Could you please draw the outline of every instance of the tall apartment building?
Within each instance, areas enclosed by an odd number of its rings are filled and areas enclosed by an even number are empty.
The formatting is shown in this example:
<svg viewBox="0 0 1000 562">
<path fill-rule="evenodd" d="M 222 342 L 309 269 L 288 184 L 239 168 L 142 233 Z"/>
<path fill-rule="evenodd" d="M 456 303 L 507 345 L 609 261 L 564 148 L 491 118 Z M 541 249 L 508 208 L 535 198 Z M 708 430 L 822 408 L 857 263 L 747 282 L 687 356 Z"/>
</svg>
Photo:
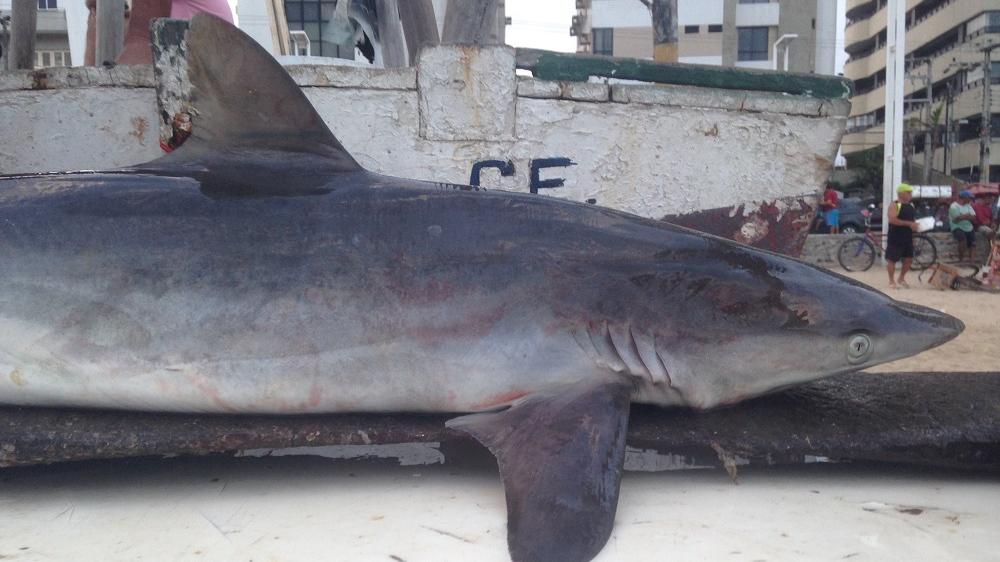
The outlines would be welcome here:
<svg viewBox="0 0 1000 562">
<path fill-rule="evenodd" d="M 994 44 L 1000 45 L 1000 0 L 906 0 L 906 29 L 907 80 L 903 83 L 907 100 L 904 123 L 908 133 L 905 143 L 915 162 L 921 165 L 924 161 L 925 131 L 932 130 L 932 169 L 968 180 L 977 180 L 979 176 L 984 105 L 984 50 Z M 847 26 L 845 32 L 845 46 L 850 58 L 845 67 L 845 76 L 855 81 L 857 91 L 852 101 L 852 113 L 842 148 L 846 155 L 882 145 L 884 135 L 887 0 L 847 0 Z M 1000 134 L 1000 62 L 991 62 L 991 98 L 996 100 L 988 110 L 993 134 L 991 176 L 996 179 L 1000 160 L 1000 149 L 995 140 Z M 1000 49 L 991 56 L 1000 61 Z"/>
<path fill-rule="evenodd" d="M 78 1 L 82 3 L 83 0 L 37 0 L 38 6 L 36 29 L 36 37 L 35 68 L 41 68 L 59 66 L 71 66 L 71 59 L 66 14 L 59 2 L 68 1 Z M 0 0 L 0 17 L 10 14 L 11 4 L 10 0 Z"/>
<path fill-rule="evenodd" d="M 784 68 L 787 54 L 787 71 L 834 74 L 836 33 L 836 0 L 678 0 L 678 43 L 679 61 L 683 63 L 718 65 L 754 68 Z M 577 0 L 577 12 L 570 32 L 577 37 L 578 51 L 624 57 L 653 58 L 653 37 L 650 13 L 640 0 Z"/>
</svg>

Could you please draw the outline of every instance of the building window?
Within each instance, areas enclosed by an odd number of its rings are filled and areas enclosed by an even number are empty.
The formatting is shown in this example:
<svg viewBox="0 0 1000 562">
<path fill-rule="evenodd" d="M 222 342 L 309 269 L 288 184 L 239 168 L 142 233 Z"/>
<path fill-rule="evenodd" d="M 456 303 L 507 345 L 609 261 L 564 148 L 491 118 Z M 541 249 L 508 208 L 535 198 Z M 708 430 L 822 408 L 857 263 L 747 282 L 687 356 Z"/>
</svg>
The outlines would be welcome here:
<svg viewBox="0 0 1000 562">
<path fill-rule="evenodd" d="M 593 53 L 599 55 L 613 55 L 613 28 L 592 28 L 593 40 Z"/>
<path fill-rule="evenodd" d="M 684 25 L 684 30 L 685 34 L 698 34 L 700 31 L 700 26 L 698 25 L 686 25 L 685 27 Z"/>
<path fill-rule="evenodd" d="M 738 61 L 759 61 L 768 60 L 768 27 L 742 27 L 738 29 Z"/>
<path fill-rule="evenodd" d="M 708 32 L 711 33 L 719 33 L 723 32 L 723 25 L 719 24 L 710 24 L 708 27 Z"/>
<path fill-rule="evenodd" d="M 312 55 L 350 59 L 354 58 L 354 46 L 346 47 L 320 40 L 325 28 L 332 18 L 336 2 L 332 0 L 285 0 L 284 4 L 289 30 L 304 30 L 310 41 L 310 48 Z"/>
<path fill-rule="evenodd" d="M 70 51 L 51 51 L 43 50 L 35 52 L 35 69 L 55 67 L 71 66 Z"/>
<path fill-rule="evenodd" d="M 988 17 L 987 26 L 984 32 L 987 33 L 996 33 L 1000 32 L 1000 12 L 993 11 L 991 12 L 987 12 Z"/>
<path fill-rule="evenodd" d="M 38 0 L 38 9 L 43 10 L 54 10 L 58 8 L 57 0 Z"/>
</svg>

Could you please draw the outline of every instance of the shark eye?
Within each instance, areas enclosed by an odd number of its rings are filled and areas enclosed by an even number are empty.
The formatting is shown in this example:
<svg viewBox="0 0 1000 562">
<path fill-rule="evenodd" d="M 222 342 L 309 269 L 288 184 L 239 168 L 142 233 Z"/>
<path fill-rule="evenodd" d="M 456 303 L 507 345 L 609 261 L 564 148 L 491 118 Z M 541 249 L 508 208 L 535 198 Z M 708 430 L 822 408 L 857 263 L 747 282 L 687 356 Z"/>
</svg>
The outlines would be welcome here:
<svg viewBox="0 0 1000 562">
<path fill-rule="evenodd" d="M 864 362 L 871 356 L 873 349 L 873 344 L 869 336 L 865 334 L 855 334 L 849 339 L 847 351 L 848 361 L 853 364 Z"/>
</svg>

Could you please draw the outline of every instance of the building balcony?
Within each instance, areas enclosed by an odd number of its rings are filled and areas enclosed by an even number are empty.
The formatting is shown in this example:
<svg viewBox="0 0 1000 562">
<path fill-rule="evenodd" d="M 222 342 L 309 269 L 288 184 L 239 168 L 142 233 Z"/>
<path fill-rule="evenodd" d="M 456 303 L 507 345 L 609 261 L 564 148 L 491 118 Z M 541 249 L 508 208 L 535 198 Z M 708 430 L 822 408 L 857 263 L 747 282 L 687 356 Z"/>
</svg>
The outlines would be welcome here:
<svg viewBox="0 0 1000 562">
<path fill-rule="evenodd" d="M 951 169 L 958 170 L 970 168 L 978 168 L 980 163 L 980 142 L 977 138 L 963 142 L 956 145 L 951 148 Z M 994 138 L 991 143 L 991 166 L 1000 165 L 1000 139 Z M 934 169 L 944 169 L 944 150 L 941 146 L 934 150 Z M 922 161 L 922 154 L 918 153 L 918 161 Z"/>
<path fill-rule="evenodd" d="M 983 3 L 952 0 L 907 29 L 906 53 L 909 54 L 958 26 L 966 23 L 986 11 Z M 845 76 L 854 80 L 862 79 L 884 71 L 885 67 L 885 52 L 884 47 L 865 57 L 856 58 L 845 65 Z M 872 37 L 885 29 L 884 14 L 880 28 L 868 27 L 869 37 Z M 851 42 L 846 34 L 851 28 L 864 24 L 858 23 L 845 30 L 845 41 L 849 46 Z M 920 0 L 908 0 L 907 6 L 919 4 Z M 879 12 L 885 14 L 887 10 L 883 9 Z"/>
<path fill-rule="evenodd" d="M 906 31 L 906 51 L 908 55 L 949 31 L 971 20 L 985 11 L 983 4 L 954 1 L 928 16 Z M 860 80 L 876 74 L 885 72 L 885 47 L 881 47 L 868 56 L 854 59 L 844 65 L 844 76 L 853 80 Z M 945 65 L 937 68 L 943 68 L 951 62 L 951 57 L 942 58 L 941 53 L 954 51 L 956 46 L 935 55 L 935 59 L 939 59 Z"/>
<path fill-rule="evenodd" d="M 887 9 L 882 9 L 875 13 L 872 17 L 858 21 L 853 24 L 846 27 L 844 36 L 845 40 L 845 51 L 852 52 L 859 45 L 872 40 L 886 28 L 887 24 Z"/>
<path fill-rule="evenodd" d="M 780 4 L 775 2 L 770 3 L 748 4 L 737 4 L 736 8 L 735 23 L 736 27 L 775 27 L 779 25 L 780 13 Z"/>
<path fill-rule="evenodd" d="M 863 9 L 870 10 L 876 9 L 875 8 L 877 0 L 846 0 L 846 13 L 848 18 L 852 17 L 852 13 L 860 11 Z"/>
<path fill-rule="evenodd" d="M 980 63 L 982 55 L 978 52 L 967 49 L 961 44 L 956 44 L 950 49 L 941 52 L 932 58 L 933 79 L 936 82 L 960 72 L 962 64 L 969 64 Z M 852 116 L 867 114 L 883 107 L 885 102 L 885 94 L 884 85 L 879 88 L 852 98 Z M 922 89 L 924 85 L 922 81 L 912 81 L 907 79 L 904 85 L 904 94 L 908 95 Z M 849 71 L 845 66 L 845 78 L 858 79 L 852 73 L 860 68 L 856 66 Z M 926 66 L 922 65 L 915 68 L 914 73 L 921 74 L 925 72 Z M 884 70 L 884 48 L 876 52 L 881 53 L 882 61 L 880 72 Z M 965 92 L 979 92 L 979 87 L 974 87 Z M 995 39 L 1000 42 L 1000 33 Z M 866 59 L 854 62 L 863 63 Z M 936 92 L 937 96 L 944 92 Z"/>
<path fill-rule="evenodd" d="M 52 10 L 38 10 L 37 15 L 37 20 L 36 31 L 40 34 L 67 34 L 67 28 L 65 11 L 61 9 L 56 9 Z"/>
</svg>

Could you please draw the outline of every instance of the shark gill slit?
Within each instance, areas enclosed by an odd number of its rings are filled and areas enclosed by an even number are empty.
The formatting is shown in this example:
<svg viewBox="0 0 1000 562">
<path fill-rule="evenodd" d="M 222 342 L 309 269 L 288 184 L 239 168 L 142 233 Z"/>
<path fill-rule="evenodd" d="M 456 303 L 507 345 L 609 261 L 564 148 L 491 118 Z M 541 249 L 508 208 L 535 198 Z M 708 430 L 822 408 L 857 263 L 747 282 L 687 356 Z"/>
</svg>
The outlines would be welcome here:
<svg viewBox="0 0 1000 562">
<path fill-rule="evenodd" d="M 649 375 L 650 380 L 652 384 L 665 384 L 671 387 L 671 380 L 669 372 L 658 354 L 655 337 L 649 335 L 637 330 L 630 324 L 630 332 L 633 344 L 636 348 L 639 357 Z"/>
<path fill-rule="evenodd" d="M 614 325 L 608 328 L 611 336 L 611 340 L 618 355 L 626 365 L 629 373 L 640 378 L 645 378 L 652 382 L 652 376 L 648 369 L 642 360 L 631 329 L 631 322 L 624 325 Z"/>
<path fill-rule="evenodd" d="M 606 322 L 602 322 L 596 330 L 590 329 L 587 330 L 592 345 L 597 355 L 600 359 L 607 367 L 616 372 L 627 371 L 627 366 L 622 359 L 614 345 Z M 599 334 L 594 332 L 599 330 Z"/>
</svg>

